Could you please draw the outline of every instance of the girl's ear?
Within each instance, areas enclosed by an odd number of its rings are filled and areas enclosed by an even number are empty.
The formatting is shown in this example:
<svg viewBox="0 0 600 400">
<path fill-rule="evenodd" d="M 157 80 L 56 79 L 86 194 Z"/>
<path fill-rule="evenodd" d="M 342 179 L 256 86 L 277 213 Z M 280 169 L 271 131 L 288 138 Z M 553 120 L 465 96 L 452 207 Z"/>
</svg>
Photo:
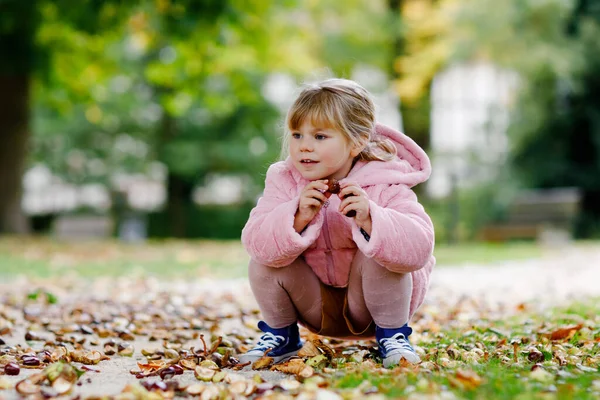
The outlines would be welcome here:
<svg viewBox="0 0 600 400">
<path fill-rule="evenodd" d="M 358 142 L 360 143 L 353 144 L 350 152 L 351 157 L 353 157 L 353 158 L 357 156 L 366 148 L 367 144 L 366 142 Z"/>
</svg>

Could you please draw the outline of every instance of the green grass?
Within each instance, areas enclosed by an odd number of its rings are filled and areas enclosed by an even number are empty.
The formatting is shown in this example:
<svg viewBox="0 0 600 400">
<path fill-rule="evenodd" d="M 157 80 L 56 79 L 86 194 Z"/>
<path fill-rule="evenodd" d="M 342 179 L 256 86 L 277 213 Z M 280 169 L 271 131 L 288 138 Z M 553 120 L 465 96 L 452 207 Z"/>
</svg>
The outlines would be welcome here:
<svg viewBox="0 0 600 400">
<path fill-rule="evenodd" d="M 155 275 L 161 277 L 186 279 L 190 277 L 207 276 L 221 278 L 233 278 L 245 276 L 249 258 L 238 241 L 152 241 L 142 244 L 124 244 L 113 240 L 80 242 L 66 242 L 43 238 L 0 238 L 0 276 L 8 277 L 21 275 L 44 278 L 66 275 L 76 275 L 87 278 L 103 276 L 126 276 Z"/>
<path fill-rule="evenodd" d="M 485 264 L 499 262 L 509 260 L 520 260 L 543 257 L 549 251 L 536 243 L 532 242 L 485 243 L 466 243 L 454 245 L 442 244 L 436 246 L 434 253 L 436 257 L 438 265 L 458 265 L 468 263 L 481 263 Z"/>
<path fill-rule="evenodd" d="M 184 278 L 203 276 L 223 278 L 245 277 L 249 258 L 239 241 L 181 240 L 148 241 L 142 244 L 123 244 L 115 240 L 67 242 L 43 237 L 0 237 L 0 277 L 23 275 L 42 278 L 60 276 L 64 274 L 76 274 L 83 277 L 138 275 L 153 275 L 172 278 Z M 542 247 L 533 242 L 497 243 L 496 244 L 474 243 L 451 245 L 441 244 L 437 245 L 434 253 L 438 266 L 469 264 L 489 264 L 511 260 L 519 260 L 552 256 L 554 250 Z M 580 247 L 598 246 L 597 242 L 575 244 Z"/>
<path fill-rule="evenodd" d="M 551 376 L 538 378 L 531 372 L 531 365 L 524 365 L 516 367 L 508 367 L 496 361 L 470 368 L 474 372 L 483 380 L 476 388 L 461 384 L 454 373 L 426 375 L 408 372 L 397 375 L 377 375 L 364 371 L 345 374 L 333 385 L 339 389 L 350 389 L 370 386 L 377 388 L 379 392 L 390 398 L 405 398 L 412 394 L 416 393 L 433 396 L 430 398 L 453 398 L 440 396 L 444 392 L 453 392 L 455 398 L 472 399 L 540 399 L 544 398 L 555 399 L 597 399 L 600 394 L 595 383 L 600 377 L 600 373 L 592 373 L 582 374 L 576 367 L 569 367 L 561 369 L 563 378 L 556 378 Z"/>
<path fill-rule="evenodd" d="M 419 398 L 500 399 L 596 399 L 600 397 L 600 299 L 591 299 L 583 303 L 578 303 L 539 314 L 529 309 L 508 317 L 498 315 L 493 318 L 484 312 L 471 319 L 447 323 L 443 330 L 427 332 L 427 321 L 418 321 L 415 325 L 422 335 L 417 344 L 425 350 L 424 362 L 418 366 L 399 367 L 382 372 L 369 363 L 348 366 L 334 375 L 332 385 L 336 388 L 350 393 L 375 391 L 391 398 L 410 398 L 414 395 Z M 576 326 L 582 324 L 581 329 L 569 339 L 550 341 L 547 334 L 560 328 Z M 528 357 L 532 347 L 539 349 L 545 356 L 543 361 L 531 361 Z M 475 359 L 469 356 L 473 349 L 480 349 L 486 355 Z M 517 342 L 516 359 L 513 341 Z"/>
</svg>

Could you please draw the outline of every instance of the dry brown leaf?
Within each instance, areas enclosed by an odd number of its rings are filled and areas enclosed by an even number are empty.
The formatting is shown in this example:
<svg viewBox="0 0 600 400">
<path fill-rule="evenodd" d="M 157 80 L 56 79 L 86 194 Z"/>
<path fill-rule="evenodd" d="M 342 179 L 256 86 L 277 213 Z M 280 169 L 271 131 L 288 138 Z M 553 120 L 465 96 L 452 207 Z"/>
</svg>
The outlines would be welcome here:
<svg viewBox="0 0 600 400">
<path fill-rule="evenodd" d="M 73 361 L 74 361 L 89 365 L 93 365 L 97 364 L 104 359 L 109 359 L 104 356 L 98 351 L 93 351 L 75 350 L 69 354 Z"/>
<path fill-rule="evenodd" d="M 208 385 L 203 391 L 200 397 L 201 400 L 215 400 L 221 398 L 221 389 L 219 386 L 213 385 Z"/>
<path fill-rule="evenodd" d="M 65 394 L 71 391 L 73 387 L 74 383 L 62 377 L 58 377 L 53 383 L 52 381 L 52 386 L 56 391 L 59 395 Z"/>
<path fill-rule="evenodd" d="M 153 372 L 158 370 L 166 366 L 166 364 L 161 362 L 162 363 L 149 363 L 143 364 L 138 362 L 137 364 L 141 371 L 144 372 Z"/>
<path fill-rule="evenodd" d="M 201 367 L 217 371 L 220 369 L 218 365 L 215 362 L 211 360 L 204 360 L 198 365 Z"/>
<path fill-rule="evenodd" d="M 471 390 L 475 389 L 480 386 L 483 381 L 482 379 L 476 372 L 468 370 L 458 369 L 454 376 L 449 376 L 448 378 L 453 386 L 458 387 L 465 390 Z"/>
<path fill-rule="evenodd" d="M 313 357 L 321 354 L 321 353 L 318 348 L 314 345 L 312 341 L 306 341 L 306 342 L 300 350 L 299 349 L 298 356 L 301 357 Z"/>
<path fill-rule="evenodd" d="M 268 367 L 273 364 L 274 360 L 272 357 L 267 356 L 263 356 L 257 360 L 253 363 L 252 364 L 252 369 L 255 370 L 264 369 Z"/>
<path fill-rule="evenodd" d="M 187 369 L 194 370 L 197 365 L 195 361 L 190 359 L 183 359 L 185 360 L 181 360 L 179 364 L 183 367 Z"/>
<path fill-rule="evenodd" d="M 193 384 L 187 387 L 186 390 L 187 393 L 193 396 L 197 396 L 201 394 L 206 387 L 206 385 L 201 383 L 196 383 L 198 384 Z"/>
<path fill-rule="evenodd" d="M 27 396 L 36 394 L 41 392 L 41 387 L 31 382 L 30 380 L 26 378 L 26 379 L 20 381 L 16 384 L 15 388 L 18 393 L 24 396 Z"/>
<path fill-rule="evenodd" d="M 335 352 L 330 346 L 326 344 L 320 339 L 317 339 L 312 341 L 315 346 L 330 359 L 334 358 L 335 356 Z"/>
<path fill-rule="evenodd" d="M 578 331 L 583 327 L 583 324 L 578 324 L 578 325 L 562 328 L 556 330 L 551 333 L 546 335 L 550 340 L 555 341 L 568 340 Z"/>
<path fill-rule="evenodd" d="M 252 395 L 257 389 L 257 385 L 254 381 L 248 380 L 243 380 L 234 382 L 229 386 L 229 390 L 233 393 L 247 397 Z"/>
<path fill-rule="evenodd" d="M 271 370 L 275 370 L 281 372 L 291 374 L 305 378 L 308 378 L 314 374 L 314 370 L 311 366 L 306 365 L 302 359 L 292 359 L 287 362 L 282 364 L 278 364 L 272 367 Z"/>
</svg>

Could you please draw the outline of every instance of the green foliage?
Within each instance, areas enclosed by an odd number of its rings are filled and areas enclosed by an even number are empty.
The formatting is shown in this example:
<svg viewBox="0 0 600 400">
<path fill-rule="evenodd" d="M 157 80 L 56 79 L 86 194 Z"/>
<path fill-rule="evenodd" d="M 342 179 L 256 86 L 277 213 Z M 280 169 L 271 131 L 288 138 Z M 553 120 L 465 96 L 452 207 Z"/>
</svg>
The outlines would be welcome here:
<svg viewBox="0 0 600 400">
<path fill-rule="evenodd" d="M 217 205 L 211 206 L 200 206 L 190 205 L 186 208 L 185 217 L 188 222 L 187 226 L 186 237 L 193 238 L 203 238 L 238 239 L 250 212 L 254 204 L 236 204 L 238 205 L 221 206 Z M 151 237 L 162 238 L 166 238 L 170 236 L 169 223 L 169 215 L 164 211 L 161 212 L 151 213 L 148 220 L 148 232 Z"/>
<path fill-rule="evenodd" d="M 115 173 L 147 173 L 151 162 L 157 160 L 166 165 L 169 175 L 190 186 L 201 184 L 208 173 L 248 174 L 256 184 L 247 193 L 251 199 L 261 189 L 266 169 L 279 152 L 281 112 L 262 96 L 265 78 L 272 72 L 286 72 L 299 77 L 323 65 L 330 65 L 336 74 L 348 76 L 353 66 L 360 63 L 385 67 L 389 55 L 381 49 L 389 46 L 386 6 L 381 2 L 352 1 L 353 7 L 334 1 L 323 3 L 271 2 L 242 2 L 144 1 L 134 4 L 88 1 L 79 8 L 60 14 L 61 3 L 41 2 L 38 9 L 43 21 L 36 33 L 37 47 L 52 54 L 49 65 L 35 82 L 33 161 L 42 162 L 67 181 L 76 183 L 99 182 L 107 184 Z M 357 23 L 366 18 L 371 22 L 356 30 Z M 174 198 L 183 194 L 169 193 Z"/>
<path fill-rule="evenodd" d="M 277 122 L 281 114 L 260 94 L 267 73 L 279 69 L 300 73 L 313 66 L 310 56 L 302 51 L 290 53 L 281 40 L 282 35 L 302 35 L 303 31 L 291 32 L 282 17 L 295 3 L 270 4 L 266 2 L 164 2 L 144 1 L 135 6 L 101 5 L 97 22 L 88 24 L 102 30 L 84 29 L 79 24 L 94 15 L 92 10 L 101 3 L 79 9 L 82 18 L 76 21 L 75 12 L 60 15 L 56 4 L 44 3 L 39 8 L 45 20 L 37 35 L 41 46 L 52 50 L 52 63 L 43 80 L 37 81 L 36 90 L 33 160 L 48 163 L 53 171 L 72 183 L 90 180 L 107 182 L 114 172 L 145 172 L 150 161 L 159 160 L 167 166 L 169 173 L 191 183 L 201 183 L 207 172 L 243 172 L 258 179 L 279 151 Z M 123 138 L 146 146 L 147 150 L 124 156 L 118 147 Z M 103 164 L 102 173 L 90 174 L 85 165 L 74 172 L 72 159 L 80 157 L 87 163 Z M 260 152 L 250 152 L 249 143 L 258 139 L 265 144 Z M 121 17 L 111 25 L 106 23 L 116 12 Z"/>
<path fill-rule="evenodd" d="M 572 43 L 572 48 L 580 51 L 579 56 L 569 60 L 571 70 L 568 76 L 552 68 L 540 69 L 538 74 L 529 76 L 529 81 L 514 118 L 510 131 L 514 146 L 511 158 L 513 166 L 526 185 L 533 187 L 580 187 L 583 192 L 583 207 L 575 232 L 578 237 L 598 237 L 600 233 L 600 207 L 598 201 L 600 197 L 600 165 L 597 161 L 600 157 L 600 101 L 597 96 L 600 86 L 600 62 L 597 55 L 600 50 L 597 38 L 600 33 L 600 20 L 584 15 L 574 16 L 570 31 L 564 24 L 565 34 Z"/>
<path fill-rule="evenodd" d="M 34 39 L 36 30 L 40 21 L 40 17 L 35 6 L 36 1 L 26 2 L 15 0 L 4 0 L 0 2 L 0 74 L 5 74 L 14 75 L 28 72 L 32 70 L 36 57 Z"/>
</svg>

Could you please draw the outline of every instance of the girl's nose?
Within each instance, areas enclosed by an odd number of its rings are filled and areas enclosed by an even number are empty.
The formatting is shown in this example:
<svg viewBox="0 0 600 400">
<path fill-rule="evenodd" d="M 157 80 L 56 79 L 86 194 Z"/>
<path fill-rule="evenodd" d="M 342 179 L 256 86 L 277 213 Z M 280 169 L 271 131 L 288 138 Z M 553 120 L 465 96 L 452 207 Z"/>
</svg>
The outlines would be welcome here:
<svg viewBox="0 0 600 400">
<path fill-rule="evenodd" d="M 310 140 L 303 139 L 301 142 L 300 146 L 300 150 L 303 151 L 309 152 L 313 151 L 313 147 L 311 142 L 310 141 Z"/>
</svg>

